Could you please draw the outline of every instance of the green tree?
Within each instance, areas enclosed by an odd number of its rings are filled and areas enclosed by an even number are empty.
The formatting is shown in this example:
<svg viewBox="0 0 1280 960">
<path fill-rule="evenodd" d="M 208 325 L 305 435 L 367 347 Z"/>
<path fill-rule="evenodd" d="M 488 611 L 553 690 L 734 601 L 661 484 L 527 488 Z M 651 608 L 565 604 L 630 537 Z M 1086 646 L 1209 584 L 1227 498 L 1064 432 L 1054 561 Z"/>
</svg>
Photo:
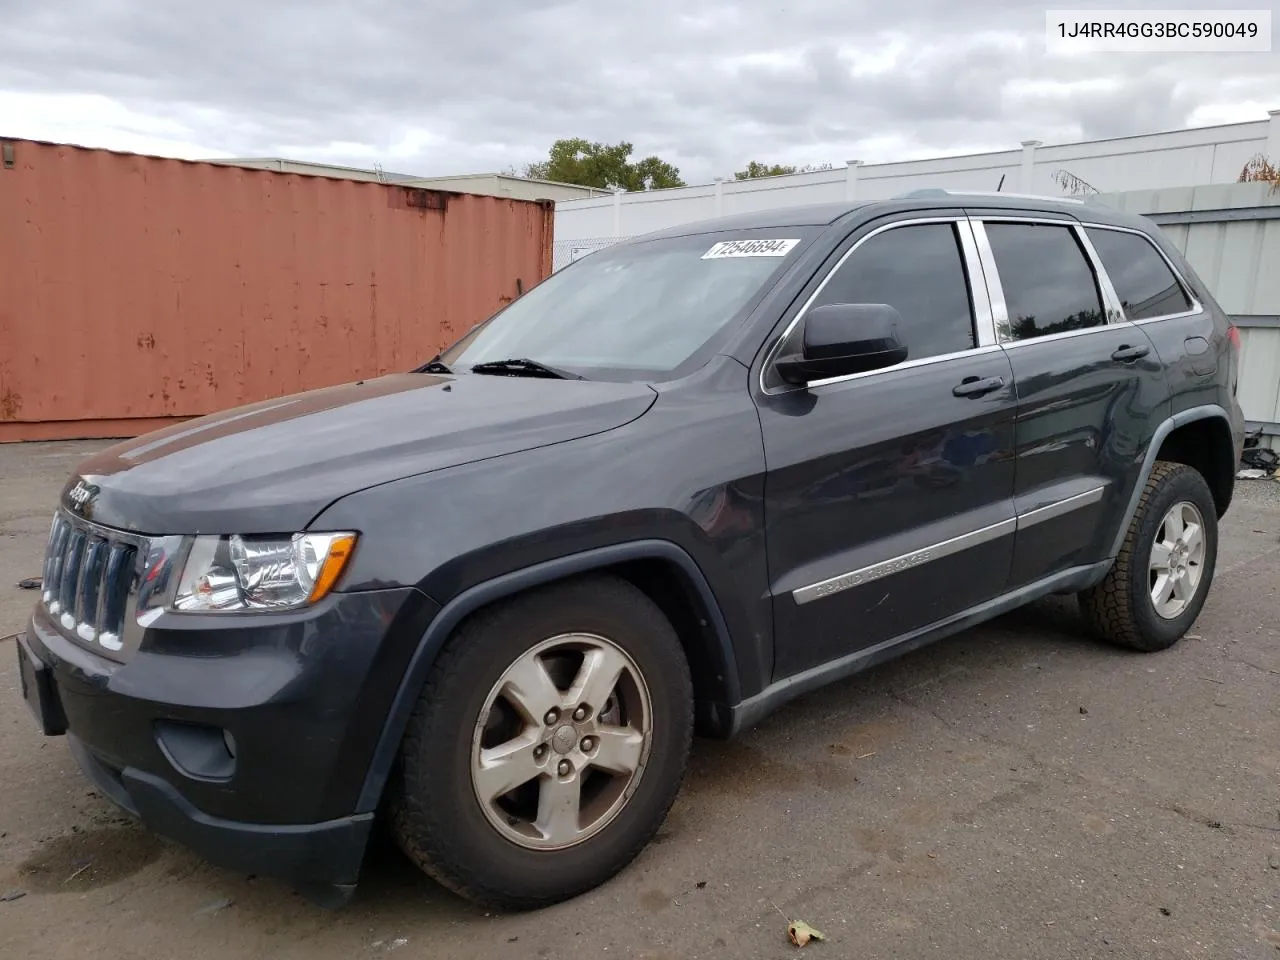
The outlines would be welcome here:
<svg viewBox="0 0 1280 960">
<path fill-rule="evenodd" d="M 768 177 L 821 171 L 832 169 L 832 165 L 828 163 L 800 166 L 776 164 L 766 164 L 755 160 L 748 162 L 745 170 L 735 172 L 734 179 L 738 181 Z"/>
<path fill-rule="evenodd" d="M 550 149 L 547 161 L 526 165 L 524 176 L 605 189 L 618 188 L 628 191 L 635 191 L 684 186 L 678 168 L 652 155 L 632 162 L 633 143 L 605 144 L 577 138 L 556 140 Z"/>
</svg>

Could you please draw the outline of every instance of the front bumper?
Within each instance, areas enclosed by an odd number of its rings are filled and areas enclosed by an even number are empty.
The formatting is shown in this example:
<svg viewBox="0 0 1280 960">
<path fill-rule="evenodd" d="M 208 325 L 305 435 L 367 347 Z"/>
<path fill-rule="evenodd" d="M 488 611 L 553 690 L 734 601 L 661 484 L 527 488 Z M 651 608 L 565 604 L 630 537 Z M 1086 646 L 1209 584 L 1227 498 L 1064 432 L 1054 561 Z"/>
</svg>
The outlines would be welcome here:
<svg viewBox="0 0 1280 960">
<path fill-rule="evenodd" d="M 234 618 L 170 616 L 149 627 L 136 653 L 124 664 L 105 659 L 64 635 L 39 606 L 17 644 L 23 693 L 46 734 L 67 734 L 72 753 L 85 774 L 110 798 L 155 831 L 230 869 L 286 879 L 315 901 L 337 906 L 354 890 L 375 810 L 359 808 L 358 798 L 390 704 L 408 660 L 437 607 L 417 590 L 396 589 L 332 595 L 313 609 L 295 615 Z"/>
<path fill-rule="evenodd" d="M 252 824 L 211 817 L 191 805 L 165 780 L 135 768 L 113 769 L 100 760 L 74 734 L 68 737 L 71 753 L 87 777 L 106 795 L 156 833 L 184 845 L 212 863 L 242 873 L 277 877 L 292 882 L 304 895 L 321 906 L 336 907 L 345 903 L 354 892 L 373 820 L 373 813 L 354 815 L 322 823 L 299 825 Z"/>
</svg>

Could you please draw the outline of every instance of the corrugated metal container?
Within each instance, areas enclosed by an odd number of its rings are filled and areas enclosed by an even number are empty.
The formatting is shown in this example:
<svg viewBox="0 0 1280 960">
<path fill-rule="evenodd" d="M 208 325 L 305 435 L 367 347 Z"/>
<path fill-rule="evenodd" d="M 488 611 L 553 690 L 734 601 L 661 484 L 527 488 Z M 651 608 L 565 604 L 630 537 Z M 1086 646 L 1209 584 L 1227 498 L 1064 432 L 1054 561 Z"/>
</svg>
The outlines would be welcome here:
<svg viewBox="0 0 1280 960">
<path fill-rule="evenodd" d="M 551 271 L 552 204 L 173 160 L 19 140 L 3 141 L 0 194 L 0 440 L 130 436 L 169 422 L 283 394 L 409 368 L 429 358 Z"/>
</svg>

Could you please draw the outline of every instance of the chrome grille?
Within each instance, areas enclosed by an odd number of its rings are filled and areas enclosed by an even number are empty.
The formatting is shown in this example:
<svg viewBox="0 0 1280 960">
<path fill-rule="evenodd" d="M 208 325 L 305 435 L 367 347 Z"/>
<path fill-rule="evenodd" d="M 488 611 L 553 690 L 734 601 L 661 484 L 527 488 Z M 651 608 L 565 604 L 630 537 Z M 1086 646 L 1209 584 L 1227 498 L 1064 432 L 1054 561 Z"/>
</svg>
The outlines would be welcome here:
<svg viewBox="0 0 1280 960">
<path fill-rule="evenodd" d="M 107 529 L 84 523 L 60 511 L 53 520 L 43 571 L 43 601 L 50 614 L 61 627 L 85 642 L 95 642 L 109 650 L 120 650 L 129 594 L 133 590 L 138 546 Z"/>
</svg>

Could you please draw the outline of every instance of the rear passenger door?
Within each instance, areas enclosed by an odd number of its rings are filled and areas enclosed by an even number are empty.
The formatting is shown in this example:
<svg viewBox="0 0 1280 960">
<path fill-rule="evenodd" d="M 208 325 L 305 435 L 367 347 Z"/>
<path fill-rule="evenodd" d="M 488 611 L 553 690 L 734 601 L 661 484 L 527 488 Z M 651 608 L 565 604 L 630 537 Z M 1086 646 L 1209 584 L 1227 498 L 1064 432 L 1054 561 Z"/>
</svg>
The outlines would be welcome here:
<svg viewBox="0 0 1280 960">
<path fill-rule="evenodd" d="M 1086 235 L 1077 222 L 1051 215 L 1028 217 L 974 213 L 975 239 L 981 254 L 998 338 L 1012 365 L 1017 404 L 1015 436 L 1015 500 L 1017 531 L 1010 587 L 1016 588 L 1061 571 L 1106 558 L 1127 507 L 1150 420 L 1167 401 L 1167 386 L 1160 360 L 1144 332 L 1120 313 Z"/>
<path fill-rule="evenodd" d="M 1220 366 L 1229 365 L 1230 344 L 1222 331 L 1216 329 L 1212 312 L 1203 307 L 1152 240 L 1140 232 L 1116 226 L 1087 224 L 1084 229 L 1127 319 L 1141 327 L 1161 357 L 1176 405 L 1168 413 L 1177 414 L 1181 408 L 1217 402 L 1215 378 Z"/>
<path fill-rule="evenodd" d="M 781 678 L 846 657 L 861 655 L 997 596 L 1004 590 L 1013 549 L 1013 396 L 1010 362 L 995 341 L 989 306 L 967 221 L 958 209 L 938 218 L 921 215 L 859 229 L 833 256 L 836 260 L 767 353 L 755 383 L 766 456 L 766 540 L 775 616 L 775 677 Z M 902 317 L 899 333 L 908 349 L 908 359 L 897 366 L 794 386 L 780 381 L 772 365 L 777 356 L 798 349 L 807 310 L 829 303 L 877 303 L 893 305 Z"/>
</svg>

